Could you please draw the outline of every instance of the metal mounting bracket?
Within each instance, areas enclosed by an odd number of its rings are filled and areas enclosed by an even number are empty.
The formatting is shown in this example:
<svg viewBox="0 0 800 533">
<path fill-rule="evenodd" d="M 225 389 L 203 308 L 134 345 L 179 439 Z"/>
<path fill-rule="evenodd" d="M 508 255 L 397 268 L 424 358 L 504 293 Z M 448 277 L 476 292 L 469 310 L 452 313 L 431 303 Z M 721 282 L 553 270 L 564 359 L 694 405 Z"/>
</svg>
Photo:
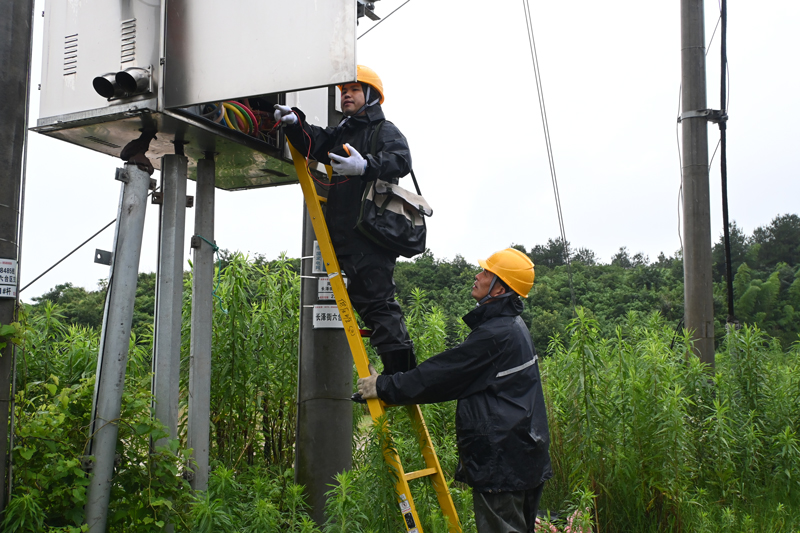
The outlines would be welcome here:
<svg viewBox="0 0 800 533">
<path fill-rule="evenodd" d="M 678 118 L 679 124 L 683 119 L 698 118 L 704 118 L 710 122 L 715 123 L 723 122 L 727 121 L 728 117 L 725 111 L 708 109 L 702 109 L 700 110 L 688 111 L 681 114 Z"/>
<path fill-rule="evenodd" d="M 112 262 L 112 256 L 113 256 L 112 252 L 99 249 L 96 248 L 94 261 L 95 263 L 110 266 Z"/>
</svg>

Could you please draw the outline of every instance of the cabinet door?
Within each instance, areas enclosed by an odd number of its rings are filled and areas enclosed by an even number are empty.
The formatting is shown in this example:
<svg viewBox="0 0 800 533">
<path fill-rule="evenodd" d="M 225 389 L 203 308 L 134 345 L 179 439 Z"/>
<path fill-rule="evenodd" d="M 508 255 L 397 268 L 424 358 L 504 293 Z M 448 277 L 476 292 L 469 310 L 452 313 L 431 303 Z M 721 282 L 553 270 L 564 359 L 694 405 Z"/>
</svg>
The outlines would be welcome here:
<svg viewBox="0 0 800 533">
<path fill-rule="evenodd" d="M 356 77 L 356 0 L 168 0 L 167 5 L 166 28 L 166 59 L 164 75 L 164 104 L 166 109 L 263 94 L 294 91 L 353 81 Z"/>
</svg>

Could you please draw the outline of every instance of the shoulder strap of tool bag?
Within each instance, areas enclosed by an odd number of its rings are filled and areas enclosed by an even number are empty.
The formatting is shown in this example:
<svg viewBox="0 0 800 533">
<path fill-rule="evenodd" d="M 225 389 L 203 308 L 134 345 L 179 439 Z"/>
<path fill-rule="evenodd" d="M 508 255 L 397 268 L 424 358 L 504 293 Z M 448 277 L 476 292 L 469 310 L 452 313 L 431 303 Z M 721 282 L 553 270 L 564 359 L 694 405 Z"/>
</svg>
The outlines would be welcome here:
<svg viewBox="0 0 800 533">
<path fill-rule="evenodd" d="M 374 155 L 377 148 L 378 138 L 380 132 L 385 122 L 385 119 L 381 119 L 375 126 L 374 125 L 371 133 L 370 142 L 370 148 L 368 154 Z M 418 195 L 422 196 L 421 192 L 414 174 L 413 169 L 411 169 L 410 172 L 413 181 Z"/>
</svg>

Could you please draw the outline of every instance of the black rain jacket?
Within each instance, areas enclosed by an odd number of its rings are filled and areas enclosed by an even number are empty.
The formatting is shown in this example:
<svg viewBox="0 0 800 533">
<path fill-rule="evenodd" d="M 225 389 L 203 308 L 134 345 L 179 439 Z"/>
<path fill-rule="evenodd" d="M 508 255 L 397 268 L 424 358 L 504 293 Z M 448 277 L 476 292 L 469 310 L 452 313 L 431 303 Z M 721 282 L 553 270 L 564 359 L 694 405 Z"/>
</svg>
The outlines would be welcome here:
<svg viewBox="0 0 800 533">
<path fill-rule="evenodd" d="M 410 151 L 406 139 L 396 126 L 386 120 L 379 104 L 367 108 L 365 115 L 351 117 L 336 127 L 324 128 L 306 123 L 306 116 L 298 108 L 293 108 L 300 118 L 300 123 L 285 128 L 285 132 L 294 147 L 304 155 L 309 154 L 309 137 L 311 142 L 310 158 L 329 166 L 328 152 L 335 150 L 337 154 L 343 155 L 342 145 L 348 143 L 360 153 L 368 162 L 365 174 L 359 177 L 349 177 L 334 175 L 329 190 L 326 212 L 326 220 L 337 255 L 376 253 L 398 255 L 371 241 L 356 228 L 362 197 L 368 181 L 378 179 L 398 184 L 399 178 L 409 173 L 412 167 Z M 375 153 L 370 153 L 372 133 L 380 121 L 385 121 L 378 134 Z"/>
<path fill-rule="evenodd" d="M 517 297 L 487 303 L 471 311 L 462 319 L 473 330 L 462 344 L 430 358 L 408 372 L 377 377 L 377 395 L 388 404 L 435 403 L 457 399 L 456 426 L 459 457 L 456 479 L 465 482 L 479 492 L 507 492 L 533 489 L 552 477 L 549 449 L 549 434 L 546 411 L 538 366 L 535 349 L 526 326 L 520 317 L 522 303 Z"/>
</svg>

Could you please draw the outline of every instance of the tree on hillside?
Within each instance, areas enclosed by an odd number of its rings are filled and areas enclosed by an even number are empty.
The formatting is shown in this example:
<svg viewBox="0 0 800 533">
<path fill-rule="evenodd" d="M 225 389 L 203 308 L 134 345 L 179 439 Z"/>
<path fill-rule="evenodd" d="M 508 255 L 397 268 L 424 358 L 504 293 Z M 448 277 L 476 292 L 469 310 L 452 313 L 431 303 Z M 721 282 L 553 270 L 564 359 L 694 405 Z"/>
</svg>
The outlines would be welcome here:
<svg viewBox="0 0 800 533">
<path fill-rule="evenodd" d="M 755 228 L 753 235 L 753 241 L 759 245 L 758 256 L 761 268 L 772 269 L 780 262 L 784 262 L 793 268 L 800 263 L 800 217 L 795 214 L 778 215 L 768 226 Z"/>
<path fill-rule="evenodd" d="M 550 268 L 565 265 L 565 249 L 564 242 L 560 237 L 555 239 L 549 239 L 545 245 L 537 245 L 532 248 L 528 254 L 536 266 L 544 266 Z M 565 246 L 569 247 L 569 241 L 567 241 Z"/>
<path fill-rule="evenodd" d="M 732 273 L 736 273 L 741 265 L 746 262 L 753 266 L 756 266 L 756 258 L 753 254 L 753 242 L 752 238 L 746 235 L 742 229 L 733 221 L 729 224 L 729 230 L 731 257 Z M 712 274 L 714 281 L 719 282 L 725 278 L 725 272 L 726 268 L 724 235 L 720 235 L 719 240 L 714 245 L 712 251 Z"/>
<path fill-rule="evenodd" d="M 60 284 L 38 297 L 33 297 L 34 305 L 34 312 L 45 307 L 48 302 L 57 306 L 65 322 L 94 328 L 98 328 L 102 325 L 103 310 L 106 288 L 103 282 L 98 291 L 88 291 L 82 287 L 76 287 L 70 282 Z"/>
<path fill-rule="evenodd" d="M 631 257 L 626 247 L 624 246 L 619 248 L 619 252 L 613 255 L 611 261 L 611 265 L 618 266 L 625 269 L 629 269 L 641 266 L 645 266 L 649 264 L 649 257 L 640 252 Z"/>
<path fill-rule="evenodd" d="M 38 297 L 31 298 L 35 303 L 27 309 L 33 315 L 41 314 L 48 302 L 57 306 L 60 313 L 66 323 L 96 329 L 101 329 L 107 289 L 107 280 L 100 280 L 98 291 L 88 291 L 82 287 L 76 287 L 70 282 L 60 284 Z M 152 327 L 154 314 L 156 273 L 140 273 L 138 277 L 132 329 L 137 338 L 147 335 Z"/>
</svg>

